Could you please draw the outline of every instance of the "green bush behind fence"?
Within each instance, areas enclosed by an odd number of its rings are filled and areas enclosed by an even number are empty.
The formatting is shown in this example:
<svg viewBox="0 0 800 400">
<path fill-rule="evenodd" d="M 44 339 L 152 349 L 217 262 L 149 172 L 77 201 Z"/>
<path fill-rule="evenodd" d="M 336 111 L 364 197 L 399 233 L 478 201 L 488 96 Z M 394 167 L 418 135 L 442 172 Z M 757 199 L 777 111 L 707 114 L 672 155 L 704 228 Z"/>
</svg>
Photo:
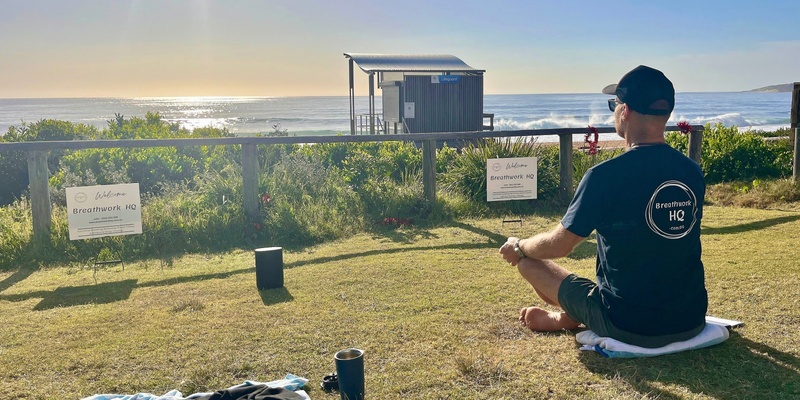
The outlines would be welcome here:
<svg viewBox="0 0 800 400">
<path fill-rule="evenodd" d="M 51 152 L 48 159 L 53 217 L 50 242 L 45 246 L 33 244 L 30 204 L 27 199 L 27 165 L 24 152 L 0 153 L 0 262 L 0 269 L 51 263 L 88 263 L 91 258 L 118 254 L 126 258 L 157 258 L 167 262 L 173 255 L 188 252 L 209 252 L 269 245 L 301 247 L 339 238 L 367 229 L 391 229 L 399 225 L 425 225 L 444 219 L 466 216 L 520 214 L 560 209 L 568 199 L 559 198 L 558 147 L 543 145 L 535 140 L 482 139 L 458 148 L 444 145 L 437 150 L 436 165 L 438 185 L 444 190 L 434 205 L 424 198 L 421 180 L 422 152 L 409 142 L 322 143 L 313 145 L 258 145 L 260 216 L 256 221 L 246 218 L 242 209 L 241 151 L 238 146 L 216 146 L 68 150 Z M 68 186 L 138 182 L 142 193 L 143 213 L 143 235 L 69 241 L 64 192 Z M 736 128 L 717 125 L 704 130 L 702 164 L 708 183 L 790 176 L 792 150 L 787 140 L 766 141 L 758 132 L 741 132 Z M 175 138 L 232 136 L 225 130 L 206 128 L 190 131 L 162 120 L 157 113 L 148 113 L 144 118 L 116 116 L 104 129 L 61 121 L 45 120 L 10 128 L 0 141 Z M 506 157 L 538 157 L 538 200 L 486 203 L 486 159 Z M 576 150 L 574 162 L 576 184 L 588 168 L 623 151 L 607 150 L 592 156 Z M 685 135 L 670 133 L 667 139 L 672 146 L 685 151 L 689 141 Z"/>
</svg>

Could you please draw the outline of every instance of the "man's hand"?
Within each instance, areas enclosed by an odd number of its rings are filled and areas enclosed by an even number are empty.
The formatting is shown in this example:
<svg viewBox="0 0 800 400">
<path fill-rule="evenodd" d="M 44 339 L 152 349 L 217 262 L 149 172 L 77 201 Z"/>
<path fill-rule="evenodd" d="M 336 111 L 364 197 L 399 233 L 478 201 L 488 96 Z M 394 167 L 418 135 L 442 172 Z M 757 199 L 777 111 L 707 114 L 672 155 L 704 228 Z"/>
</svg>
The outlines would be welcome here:
<svg viewBox="0 0 800 400">
<path fill-rule="evenodd" d="M 521 239 L 514 237 L 509 237 L 506 243 L 503 244 L 499 250 L 501 254 L 505 261 L 509 262 L 511 266 L 515 266 L 520 262 L 520 258 L 514 250 L 514 245 Z"/>
<path fill-rule="evenodd" d="M 585 238 L 578 236 L 566 229 L 559 223 L 554 229 L 548 232 L 538 234 L 529 238 L 523 239 L 523 243 L 520 243 L 520 249 L 527 258 L 539 260 L 551 260 L 567 256 Z M 506 243 L 500 248 L 500 252 L 505 260 L 515 267 L 520 262 L 520 258 L 514 250 L 514 244 L 521 239 L 514 237 L 509 237 Z"/>
</svg>

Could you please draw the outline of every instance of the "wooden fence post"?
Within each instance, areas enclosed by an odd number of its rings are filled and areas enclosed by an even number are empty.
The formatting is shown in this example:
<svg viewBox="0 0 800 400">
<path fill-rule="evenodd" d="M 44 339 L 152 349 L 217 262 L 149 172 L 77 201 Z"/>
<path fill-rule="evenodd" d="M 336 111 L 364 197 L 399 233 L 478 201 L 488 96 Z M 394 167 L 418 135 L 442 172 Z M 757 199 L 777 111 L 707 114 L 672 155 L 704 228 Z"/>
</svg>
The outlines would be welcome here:
<svg viewBox="0 0 800 400">
<path fill-rule="evenodd" d="M 798 136 L 800 117 L 800 82 L 795 82 L 793 88 L 791 115 L 791 123 L 790 127 L 794 133 L 794 143 L 793 147 L 794 151 L 793 156 L 793 182 L 798 183 L 800 180 L 800 139 Z"/>
<path fill-rule="evenodd" d="M 27 155 L 30 197 L 32 211 L 33 229 L 34 237 L 49 240 L 52 217 L 49 189 L 49 173 L 47 163 L 47 151 L 28 151 Z"/>
<path fill-rule="evenodd" d="M 689 133 L 688 153 L 689 158 L 696 162 L 698 165 L 701 163 L 702 151 L 702 138 L 703 132 L 698 130 L 691 130 Z"/>
<path fill-rule="evenodd" d="M 423 186 L 425 198 L 432 203 L 436 203 L 436 140 L 423 140 L 422 145 L 423 182 Z"/>
<path fill-rule="evenodd" d="M 573 168 L 573 147 L 572 134 L 559 134 L 559 159 L 560 169 L 559 192 L 567 198 L 571 198 L 573 194 L 573 177 L 574 173 Z"/>
<path fill-rule="evenodd" d="M 252 219 L 256 219 L 259 214 L 258 179 L 258 173 L 257 144 L 242 144 L 242 167 L 243 187 L 242 191 L 243 203 L 243 208 L 246 216 Z"/>
</svg>

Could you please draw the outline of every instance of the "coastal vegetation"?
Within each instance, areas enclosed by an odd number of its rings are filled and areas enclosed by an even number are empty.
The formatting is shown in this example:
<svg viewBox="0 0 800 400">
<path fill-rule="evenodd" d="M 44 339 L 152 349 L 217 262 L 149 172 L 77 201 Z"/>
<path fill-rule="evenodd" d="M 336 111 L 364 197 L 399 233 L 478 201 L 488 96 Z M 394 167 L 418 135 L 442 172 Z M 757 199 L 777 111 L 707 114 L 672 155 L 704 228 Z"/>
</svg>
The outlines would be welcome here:
<svg viewBox="0 0 800 400">
<path fill-rule="evenodd" d="M 222 251 L 268 245 L 299 249 L 365 232 L 379 232 L 409 225 L 430 226 L 462 218 L 561 213 L 569 200 L 558 193 L 558 148 L 531 140 L 513 141 L 505 139 L 441 145 L 437 152 L 437 176 L 441 194 L 434 204 L 423 197 L 420 150 L 409 142 L 378 142 L 259 146 L 259 173 L 260 215 L 256 220 L 246 218 L 242 208 L 240 154 L 239 146 L 211 146 L 51 151 L 48 161 L 54 218 L 48 245 L 34 243 L 27 190 L 27 164 L 24 152 L 0 152 L 0 181 L 4 190 L 0 194 L 0 269 L 46 265 L 80 265 L 112 253 L 130 260 L 155 258 L 166 264 L 181 254 Z M 786 178 L 791 175 L 791 140 L 784 137 L 766 139 L 767 133 L 717 125 L 705 127 L 701 165 L 709 182 L 708 204 L 761 207 L 796 204 L 800 199 L 800 188 Z M 70 241 L 65 206 L 65 187 L 139 182 L 143 207 L 143 233 L 139 235 Z M 175 138 L 232 136 L 225 129 L 205 128 L 190 131 L 162 120 L 158 113 L 147 113 L 144 118 L 117 116 L 103 129 L 63 121 L 45 120 L 11 128 L 0 140 L 11 141 Z M 538 200 L 486 203 L 486 158 L 533 156 L 538 158 Z M 595 155 L 578 150 L 574 153 L 575 185 L 590 166 L 619 154 L 620 149 L 603 149 Z M 674 147 L 685 152 L 688 136 L 671 132 L 666 139 Z M 272 135 L 286 136 L 289 132 L 276 125 Z M 788 129 L 776 134 L 789 136 Z"/>
</svg>

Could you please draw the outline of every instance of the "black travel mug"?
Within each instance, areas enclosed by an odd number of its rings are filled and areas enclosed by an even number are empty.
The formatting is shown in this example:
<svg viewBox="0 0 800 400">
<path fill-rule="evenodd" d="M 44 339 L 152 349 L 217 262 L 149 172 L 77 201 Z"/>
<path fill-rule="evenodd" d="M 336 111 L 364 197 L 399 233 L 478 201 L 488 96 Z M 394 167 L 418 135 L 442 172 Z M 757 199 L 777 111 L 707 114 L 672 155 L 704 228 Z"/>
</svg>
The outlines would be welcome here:
<svg viewBox="0 0 800 400">
<path fill-rule="evenodd" d="M 365 391 L 363 350 L 353 348 L 338 351 L 335 355 L 335 361 L 338 379 L 340 395 L 342 400 L 363 400 Z"/>
</svg>

